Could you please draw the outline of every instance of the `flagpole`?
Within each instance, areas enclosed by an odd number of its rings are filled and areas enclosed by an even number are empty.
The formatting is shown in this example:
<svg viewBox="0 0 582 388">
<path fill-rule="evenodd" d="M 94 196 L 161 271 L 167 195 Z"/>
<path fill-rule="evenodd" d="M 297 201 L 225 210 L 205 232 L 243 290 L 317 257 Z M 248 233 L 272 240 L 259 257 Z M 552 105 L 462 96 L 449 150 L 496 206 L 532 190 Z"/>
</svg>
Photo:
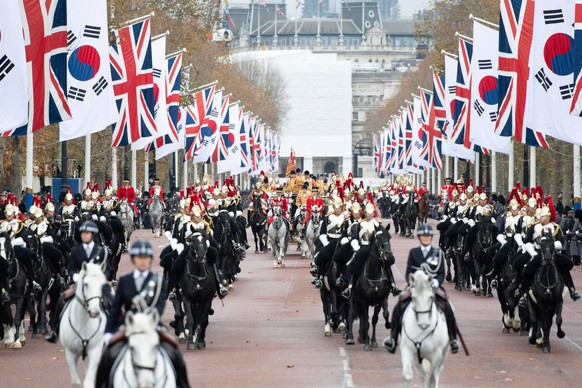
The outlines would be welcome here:
<svg viewBox="0 0 582 388">
<path fill-rule="evenodd" d="M 144 151 L 144 186 L 147 185 L 148 181 L 149 183 L 149 153 Z"/>
<path fill-rule="evenodd" d="M 140 22 L 149 18 L 155 16 L 155 12 L 153 10 L 151 13 L 125 22 L 124 24 L 125 26 Z"/>
<path fill-rule="evenodd" d="M 580 157 L 580 145 L 573 145 L 573 160 L 574 164 L 573 173 L 573 193 L 574 201 L 573 206 L 575 210 L 580 209 L 581 185 L 581 180 Z M 576 198 L 578 199 L 576 203 Z"/>
<path fill-rule="evenodd" d="M 438 169 L 437 172 L 437 185 L 436 183 L 434 194 L 437 195 L 439 194 L 439 190 L 438 189 L 440 185 L 441 185 L 443 181 L 442 180 L 442 169 Z"/>
<path fill-rule="evenodd" d="M 499 30 L 499 25 L 493 23 L 483 19 L 475 17 L 473 14 L 469 14 L 469 19 L 493 28 Z"/>
<path fill-rule="evenodd" d="M 508 160 L 508 182 L 507 191 L 509 192 L 513 186 L 514 182 L 515 182 L 514 177 L 514 147 L 513 140 L 509 151 Z"/>
<path fill-rule="evenodd" d="M 136 167 L 137 159 L 137 154 L 136 150 L 132 150 L 131 153 L 131 184 L 135 189 L 137 182 L 137 178 L 136 174 L 137 166 Z"/>
<path fill-rule="evenodd" d="M 29 133 L 26 138 L 26 173 L 25 202 L 27 209 L 32 206 L 33 198 L 33 161 L 34 143 L 33 139 L 34 133 Z M 66 176 L 65 171 L 62 171 L 62 176 L 66 184 Z M 60 188 L 64 187 L 62 183 Z M 66 154 L 63 157 L 65 160 Z M 67 144 L 64 141 L 63 144 Z M 18 178 L 21 179 L 21 177 Z"/>
<path fill-rule="evenodd" d="M 181 50 L 168 54 L 165 57 L 165 59 L 167 59 L 171 58 L 180 54 L 187 53 L 187 49 L 186 48 L 182 48 Z M 188 67 L 191 66 L 190 64 Z M 184 69 L 186 69 L 185 67 Z"/>
<path fill-rule="evenodd" d="M 178 151 L 175 151 L 174 154 L 174 164 L 175 168 L 174 175 L 174 186 L 177 188 L 179 188 L 179 171 L 178 166 L 179 162 L 178 155 Z"/>
<path fill-rule="evenodd" d="M 118 178 L 117 159 L 117 149 L 116 147 L 112 147 L 112 187 L 115 191 L 118 187 Z"/>
<path fill-rule="evenodd" d="M 189 90 L 190 93 L 193 93 L 200 90 L 216 84 L 218 83 L 218 80 L 216 80 L 214 81 L 209 83 L 195 88 Z"/>
<path fill-rule="evenodd" d="M 455 32 L 455 36 L 468 42 L 472 44 L 473 43 L 473 39 L 470 37 L 468 37 L 459 33 L 460 32 Z"/>
<path fill-rule="evenodd" d="M 474 164 L 475 168 L 475 176 L 474 181 L 475 187 L 478 186 L 480 186 L 480 176 L 479 172 L 480 166 L 480 161 L 481 157 L 480 153 L 476 152 L 475 153 L 475 160 Z"/>
<path fill-rule="evenodd" d="M 185 190 L 188 186 L 188 164 L 187 160 L 184 160 L 183 163 L 183 186 Z"/>
<path fill-rule="evenodd" d="M 85 136 L 85 173 L 84 178 L 85 182 L 90 182 L 91 180 L 91 135 L 89 134 Z"/>
<path fill-rule="evenodd" d="M 537 183 L 536 182 L 536 147 L 530 146 L 530 177 L 529 181 L 530 187 L 536 187 Z"/>
<path fill-rule="evenodd" d="M 458 164 L 459 160 L 458 157 L 454 157 L 453 170 L 453 178 L 455 182 L 457 181 L 459 177 L 458 176 Z"/>
<path fill-rule="evenodd" d="M 450 177 L 450 158 L 449 156 L 445 156 L 445 180 L 448 177 Z"/>
<path fill-rule="evenodd" d="M 455 60 L 457 60 L 458 59 L 458 55 L 453 54 L 448 52 L 444 50 L 441 50 L 441 54 L 442 54 L 451 58 Z"/>
<path fill-rule="evenodd" d="M 169 30 L 165 30 L 167 31 L 163 33 L 150 38 L 151 42 L 152 42 L 168 36 L 170 35 L 170 31 Z"/>
<path fill-rule="evenodd" d="M 497 156 L 495 151 L 492 151 L 491 158 L 491 193 L 497 193 L 497 172 L 496 168 Z"/>
<path fill-rule="evenodd" d="M 275 11 L 275 18 L 274 29 L 273 46 L 276 47 L 278 43 L 277 30 L 277 10 L 278 6 L 277 4 Z"/>
</svg>

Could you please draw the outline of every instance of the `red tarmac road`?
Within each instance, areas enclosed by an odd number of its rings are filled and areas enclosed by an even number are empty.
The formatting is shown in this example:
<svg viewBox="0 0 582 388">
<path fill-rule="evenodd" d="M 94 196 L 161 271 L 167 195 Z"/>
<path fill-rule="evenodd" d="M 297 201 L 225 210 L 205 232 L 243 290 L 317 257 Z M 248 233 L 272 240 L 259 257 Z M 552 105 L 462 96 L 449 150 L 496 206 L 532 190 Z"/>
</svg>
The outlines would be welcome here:
<svg viewBox="0 0 582 388">
<path fill-rule="evenodd" d="M 273 269 L 271 254 L 255 254 L 252 247 L 241 265 L 242 271 L 233 291 L 224 300 L 224 307 L 217 297 L 213 304 L 215 312 L 207 329 L 207 350 L 185 351 L 185 345 L 180 345 L 185 354 L 191 385 L 195 387 L 398 387 L 403 386 L 399 353 L 393 356 L 381 348 L 366 353 L 361 345 L 345 346 L 340 333 L 324 338 L 322 309 L 318 291 L 310 284 L 309 261 L 301 258 L 292 244 L 289 249 L 286 268 Z M 582 300 L 576 303 L 566 298 L 563 315 L 566 338 L 559 340 L 553 329 L 551 354 L 544 354 L 517 333 L 501 334 L 500 308 L 496 298 L 477 297 L 468 292 L 456 292 L 450 284 L 445 284 L 457 312 L 457 319 L 471 354 L 468 358 L 462 352 L 448 357 L 441 380 L 442 387 L 541 387 L 545 386 L 578 387 L 582 378 Z M 70 387 L 68 368 L 61 346 L 47 343 L 42 339 L 29 339 L 25 347 L 20 351 L 0 349 L 0 387 Z M 397 261 L 395 274 L 399 287 L 406 285 L 403 278 L 408 251 L 417 244 L 416 240 L 394 236 L 391 243 Z M 136 231 L 134 238 L 149 238 L 158 253 L 166 242 L 164 238 L 154 239 L 147 231 Z M 582 271 L 576 268 L 573 272 L 574 281 L 582 290 Z M 173 310 L 168 302 L 163 318 L 166 323 L 173 318 Z M 123 256 L 120 274 L 131 269 L 128 256 Z M 380 322 L 378 328 L 379 343 L 389 333 Z M 156 260 L 154 270 L 161 270 Z M 389 302 L 391 309 L 394 301 L 391 296 Z M 419 379 L 414 379 L 415 386 L 419 386 Z"/>
</svg>

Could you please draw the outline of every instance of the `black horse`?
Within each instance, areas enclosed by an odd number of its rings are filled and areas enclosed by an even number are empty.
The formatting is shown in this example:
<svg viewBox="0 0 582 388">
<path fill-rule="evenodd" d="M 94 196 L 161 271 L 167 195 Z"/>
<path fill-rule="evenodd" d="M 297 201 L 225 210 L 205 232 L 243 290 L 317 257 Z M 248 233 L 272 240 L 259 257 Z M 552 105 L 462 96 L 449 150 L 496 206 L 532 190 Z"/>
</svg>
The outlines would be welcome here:
<svg viewBox="0 0 582 388">
<path fill-rule="evenodd" d="M 253 202 L 253 210 L 251 215 L 249 219 L 249 223 L 253 234 L 255 245 L 255 253 L 261 252 L 265 252 L 267 249 L 267 236 L 266 231 L 267 215 L 265 210 L 262 206 L 262 202 L 260 197 L 254 197 Z"/>
<path fill-rule="evenodd" d="M 240 261 L 239 255 L 234 246 L 234 235 L 231 224 L 231 218 L 227 210 L 221 210 L 214 221 L 214 238 L 217 242 L 219 246 L 218 262 L 217 263 L 218 267 L 222 272 L 222 278 L 231 285 L 235 282 L 236 276 L 240 271 L 239 265 Z"/>
<path fill-rule="evenodd" d="M 473 260 L 473 265 L 470 269 L 473 271 L 472 275 L 475 281 L 476 293 L 484 296 L 493 297 L 489 279 L 485 276 L 493 267 L 492 256 L 489 252 L 497 233 L 496 228 L 492 223 L 490 217 L 484 217 L 482 221 L 479 222 L 477 235 L 475 241 L 469 249 L 471 255 Z"/>
<path fill-rule="evenodd" d="M 544 232 L 541 239 L 541 244 L 540 252 L 542 260 L 542 264 L 535 274 L 534 281 L 531 288 L 531 298 L 529 298 L 529 306 L 531 311 L 532 325 L 532 330 L 529 339 L 530 344 L 535 344 L 537 340 L 541 337 L 541 346 L 544 353 L 549 353 L 551 348 L 549 339 L 554 315 L 556 315 L 557 334 L 558 338 L 564 338 L 565 334 L 561 327 L 562 323 L 562 313 L 563 301 L 562 294 L 564 287 L 564 282 L 555 264 L 555 253 L 554 240 L 551 233 Z"/>
<path fill-rule="evenodd" d="M 507 256 L 500 270 L 500 280 L 497 287 L 498 298 L 502 312 L 503 333 L 508 333 L 511 329 L 515 332 L 522 330 L 523 335 L 529 335 L 526 329 L 529 315 L 527 309 L 518 306 L 518 302 L 519 298 L 515 296 L 515 291 L 518 286 L 516 282 L 512 282 L 513 272 L 509 263 L 509 257 L 516 255 L 517 245 L 512 242 L 508 242 L 509 246 L 507 252 L 501 253 Z"/>
<path fill-rule="evenodd" d="M 409 195 L 408 202 L 404 206 L 404 223 L 405 233 L 406 237 L 413 237 L 413 231 L 414 231 L 419 214 L 418 208 L 416 202 L 415 204 L 416 195 L 413 191 Z"/>
<path fill-rule="evenodd" d="M 350 311 L 346 335 L 346 341 L 353 338 L 352 330 L 354 320 L 359 317 L 359 331 L 358 342 L 364 343 L 364 350 L 370 350 L 378 346 L 376 338 L 376 327 L 379 317 L 380 310 L 382 309 L 386 328 L 390 328 L 388 304 L 388 296 L 392 288 L 390 267 L 395 261 L 390 242 L 391 237 L 388 230 L 380 226 L 377 230 L 376 234 L 371 243 L 369 256 L 360 275 L 354 284 L 350 307 Z M 374 307 L 372 319 L 372 337 L 367 334 L 370 326 L 369 319 L 369 307 Z"/>
<path fill-rule="evenodd" d="M 200 233 L 196 233 L 191 237 L 191 242 L 186 249 L 186 269 L 183 273 L 180 281 L 184 306 L 187 318 L 187 327 L 189 331 L 187 342 L 187 350 L 201 349 L 205 349 L 206 345 L 205 340 L 205 334 L 208 323 L 212 305 L 212 301 L 216 293 L 215 276 L 212 264 L 208 262 L 207 254 L 209 246 L 209 241 L 204 238 Z M 193 337 L 195 332 L 197 333 L 196 342 L 194 343 Z"/>
</svg>

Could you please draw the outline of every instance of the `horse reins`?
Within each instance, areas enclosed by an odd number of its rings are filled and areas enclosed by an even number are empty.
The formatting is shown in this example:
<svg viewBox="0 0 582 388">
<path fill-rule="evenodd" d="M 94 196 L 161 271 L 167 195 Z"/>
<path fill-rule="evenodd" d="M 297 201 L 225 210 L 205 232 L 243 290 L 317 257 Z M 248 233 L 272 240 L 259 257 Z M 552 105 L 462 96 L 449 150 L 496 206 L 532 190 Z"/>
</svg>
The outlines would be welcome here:
<svg viewBox="0 0 582 388">
<path fill-rule="evenodd" d="M 425 340 L 433 334 L 438 326 L 439 320 L 436 318 L 436 322 L 433 328 L 429 332 L 425 334 L 423 338 L 418 341 L 410 337 L 410 336 L 406 330 L 406 326 L 403 324 L 403 329 L 404 333 L 411 342 L 413 342 L 417 351 L 417 356 L 419 364 L 423 363 L 422 362 L 421 351 L 422 344 L 424 340 Z M 415 314 L 417 325 L 420 327 L 418 324 L 418 314 L 429 314 L 429 321 L 432 316 L 432 311 L 435 304 L 434 299 L 434 295 L 432 298 L 431 304 L 429 309 L 424 311 L 417 311 L 412 305 L 411 308 Z"/>
<path fill-rule="evenodd" d="M 87 348 L 89 343 L 95 336 L 99 331 L 101 325 L 102 319 L 102 314 L 98 314 L 99 320 L 96 331 L 87 339 L 84 339 L 82 335 L 75 328 L 71 320 L 71 313 L 68 317 L 69 324 L 73 330 L 76 335 L 81 339 L 83 348 L 82 353 L 82 359 L 85 360 L 87 353 Z M 83 281 L 85 274 L 81 281 L 82 285 L 81 289 L 83 300 L 75 294 L 75 300 L 79 302 L 83 307 L 85 311 L 89 316 L 90 319 L 93 319 L 89 313 L 88 308 L 89 301 L 96 299 L 101 299 L 101 297 L 97 296 L 92 297 L 88 299 L 85 298 L 85 285 Z"/>
</svg>

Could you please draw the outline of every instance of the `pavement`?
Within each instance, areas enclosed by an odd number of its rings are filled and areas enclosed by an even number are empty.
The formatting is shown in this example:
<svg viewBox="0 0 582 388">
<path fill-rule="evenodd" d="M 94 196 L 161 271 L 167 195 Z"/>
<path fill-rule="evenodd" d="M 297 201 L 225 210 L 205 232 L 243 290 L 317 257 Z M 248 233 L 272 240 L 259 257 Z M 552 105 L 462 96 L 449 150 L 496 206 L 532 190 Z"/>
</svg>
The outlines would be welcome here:
<svg viewBox="0 0 582 388">
<path fill-rule="evenodd" d="M 185 345 L 180 345 L 185 357 L 192 387 L 404 387 L 399 351 L 393 356 L 382 347 L 366 352 L 360 344 L 346 346 L 340 333 L 325 338 L 323 314 L 319 293 L 310 283 L 309 261 L 301 258 L 294 245 L 290 244 L 285 268 L 273 269 L 271 253 L 255 254 L 253 248 L 249 249 L 237 282 L 223 303 L 217 298 L 213 301 L 214 312 L 207 330 L 207 349 L 186 351 Z M 582 378 L 581 358 L 582 354 L 582 301 L 565 300 L 563 312 L 565 339 L 558 339 L 553 326 L 552 353 L 544 354 L 517 333 L 501 333 L 501 312 L 497 298 L 488 298 L 454 290 L 452 284 L 446 283 L 446 288 L 457 313 L 458 324 L 470 351 L 470 356 L 465 356 L 462 351 L 447 358 L 440 384 L 445 387 L 531 387 L 555 385 L 562 387 L 578 387 Z M 68 369 L 61 345 L 48 344 L 42 338 L 29 339 L 24 348 L 18 351 L 0 348 L 0 374 L 3 387 L 64 387 L 70 385 Z M 393 236 L 392 247 L 396 258 L 395 275 L 399 287 L 405 287 L 404 275 L 408 251 L 417 245 L 416 239 Z M 157 256 L 167 242 L 164 237 L 154 239 L 149 231 L 135 231 L 132 240 L 145 237 L 154 245 Z M 168 302 L 162 318 L 167 324 L 173 317 L 172 307 Z M 128 255 L 123 256 L 119 274 L 131 269 Z M 574 281 L 582 290 L 582 271 L 576 268 L 573 272 Z M 389 333 L 380 322 L 377 329 L 379 343 Z M 156 259 L 153 271 L 162 271 Z M 388 303 L 391 310 L 395 300 L 391 295 Z M 414 386 L 420 386 L 420 381 L 415 374 Z"/>
</svg>

